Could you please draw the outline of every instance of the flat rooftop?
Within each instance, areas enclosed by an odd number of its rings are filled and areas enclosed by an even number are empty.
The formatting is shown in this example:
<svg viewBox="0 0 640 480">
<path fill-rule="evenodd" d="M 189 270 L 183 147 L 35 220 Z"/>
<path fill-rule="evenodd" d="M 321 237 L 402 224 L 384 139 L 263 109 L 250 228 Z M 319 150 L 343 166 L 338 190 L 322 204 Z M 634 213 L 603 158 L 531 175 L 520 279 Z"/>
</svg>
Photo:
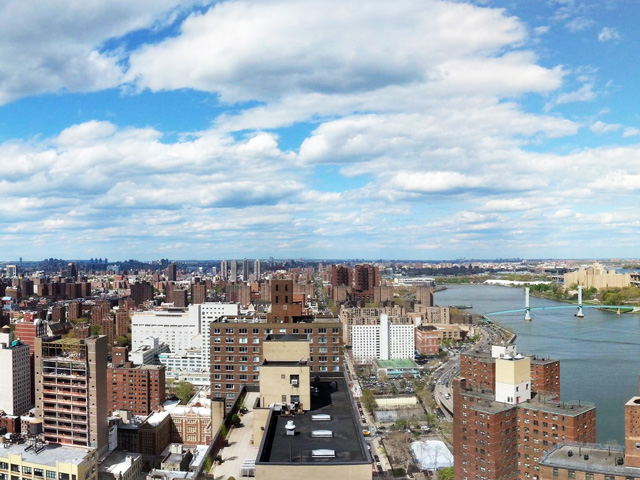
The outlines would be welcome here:
<svg viewBox="0 0 640 480">
<path fill-rule="evenodd" d="M 388 360 L 377 360 L 376 362 L 379 368 L 418 368 L 417 364 L 413 360 L 409 359 L 392 359 Z"/>
<path fill-rule="evenodd" d="M 55 444 L 47 444 L 39 453 L 35 453 L 33 448 L 26 450 L 29 444 L 26 442 L 22 443 L 4 444 L 4 448 L 0 450 L 0 456 L 7 458 L 9 454 L 16 455 L 22 455 L 23 462 L 30 462 L 55 467 L 57 462 L 68 463 L 78 465 L 84 462 L 89 454 L 95 453 L 95 449 L 78 447 L 66 446 Z"/>
<path fill-rule="evenodd" d="M 369 464 L 373 462 L 365 445 L 362 429 L 351 398 L 351 394 L 343 376 L 339 374 L 330 374 L 312 378 L 312 388 L 317 386 L 317 394 L 311 394 L 311 408 L 307 413 L 290 416 L 283 416 L 272 410 L 255 464 Z M 335 450 L 335 458 L 317 458 L 312 456 L 312 451 L 322 449 Z M 312 431 L 327 430 L 332 432 L 332 436 L 320 438 L 312 437 Z M 289 436 L 285 427 L 288 421 L 293 421 L 295 426 L 295 436 Z M 327 414 L 331 419 L 321 421 L 313 420 L 312 415 Z"/>
<path fill-rule="evenodd" d="M 584 446 L 564 444 L 545 454 L 540 460 L 540 464 L 546 466 L 611 475 L 631 477 L 635 478 L 640 477 L 640 468 L 629 467 L 624 464 L 624 448 L 619 446 L 600 446 L 596 445 Z"/>
<path fill-rule="evenodd" d="M 115 476 L 123 474 L 137 461 L 143 456 L 138 453 L 131 453 L 123 451 L 113 450 L 100 464 L 99 471 L 109 473 Z"/>
<path fill-rule="evenodd" d="M 591 410 L 595 408 L 595 404 L 589 402 L 577 401 L 564 401 L 550 400 L 543 395 L 534 395 L 533 399 L 518 404 L 518 408 L 528 409 L 557 415 L 572 416 L 576 416 Z M 492 414 L 507 410 L 516 406 L 514 405 L 495 401 L 495 393 L 491 391 L 484 391 L 476 389 L 471 389 L 461 392 L 462 394 L 472 396 L 478 400 L 475 404 L 471 405 L 470 408 L 479 411 Z"/>
<path fill-rule="evenodd" d="M 265 339 L 265 341 L 271 341 L 292 342 L 309 342 L 309 338 L 307 334 L 268 334 Z"/>
<path fill-rule="evenodd" d="M 469 351 L 461 354 L 461 356 L 468 356 L 472 357 L 477 358 L 482 361 L 488 363 L 495 363 L 496 359 L 492 357 L 490 352 L 484 351 Z M 551 364 L 556 362 L 559 360 L 543 356 L 522 354 L 531 359 L 531 364 Z"/>
</svg>

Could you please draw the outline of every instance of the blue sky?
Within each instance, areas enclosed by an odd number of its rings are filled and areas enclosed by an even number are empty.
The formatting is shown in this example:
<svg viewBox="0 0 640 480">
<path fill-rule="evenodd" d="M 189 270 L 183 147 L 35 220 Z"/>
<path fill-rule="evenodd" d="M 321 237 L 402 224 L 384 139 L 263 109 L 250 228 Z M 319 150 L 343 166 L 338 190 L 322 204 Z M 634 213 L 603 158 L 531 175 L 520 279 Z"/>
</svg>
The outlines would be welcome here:
<svg viewBox="0 0 640 480">
<path fill-rule="evenodd" d="M 639 65 L 635 53 L 640 42 L 635 2 L 618 0 L 462 1 L 420 0 L 377 1 L 341 0 L 178 1 L 168 0 L 57 2 L 7 0 L 0 8 L 0 259 L 85 258 L 193 259 L 259 257 L 452 259 L 457 258 L 532 257 L 537 258 L 638 257 L 640 168 Z"/>
</svg>

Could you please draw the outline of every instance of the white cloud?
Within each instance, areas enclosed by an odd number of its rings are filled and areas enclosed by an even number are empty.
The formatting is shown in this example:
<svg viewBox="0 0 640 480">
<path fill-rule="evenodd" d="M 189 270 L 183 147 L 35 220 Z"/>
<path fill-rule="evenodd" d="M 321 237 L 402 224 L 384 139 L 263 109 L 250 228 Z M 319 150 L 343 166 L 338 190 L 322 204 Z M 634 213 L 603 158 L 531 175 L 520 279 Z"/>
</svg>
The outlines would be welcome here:
<svg viewBox="0 0 640 480">
<path fill-rule="evenodd" d="M 623 136 L 624 137 L 636 136 L 640 134 L 640 129 L 639 129 L 635 127 L 628 127 L 624 129 Z"/>
<path fill-rule="evenodd" d="M 618 130 L 622 128 L 622 125 L 618 124 L 609 124 L 601 121 L 597 121 L 589 126 L 591 131 L 597 134 L 611 133 Z"/>
<path fill-rule="evenodd" d="M 616 29 L 612 27 L 604 27 L 598 34 L 598 39 L 600 42 L 615 41 L 620 39 L 620 35 Z"/>
<path fill-rule="evenodd" d="M 99 0 L 88 2 L 65 0 L 53 2 L 37 2 L 18 0 L 6 0 L 0 4 L 0 105 L 21 97 L 49 92 L 87 92 L 118 86 L 123 80 L 120 51 L 103 49 L 104 42 L 118 38 L 134 30 L 152 27 L 169 21 L 175 9 L 188 7 L 194 1 L 180 2 L 173 0 L 144 0 L 132 2 L 123 0 Z"/>
<path fill-rule="evenodd" d="M 591 19 L 583 16 L 578 17 L 574 18 L 565 24 L 565 28 L 571 32 L 574 33 L 583 31 L 589 28 L 596 23 Z"/>
<path fill-rule="evenodd" d="M 255 99 L 269 100 L 297 93 L 339 93 L 372 91 L 389 86 L 422 82 L 431 77 L 442 78 L 442 63 L 460 58 L 478 59 L 485 58 L 499 63 L 502 48 L 524 41 L 526 33 L 522 24 L 498 10 L 432 0 L 425 2 L 414 0 L 366 4 L 353 0 L 329 0 L 314 4 L 312 16 L 308 15 L 309 5 L 296 0 L 275 0 L 270 2 L 252 3 L 245 1 L 220 3 L 204 14 L 192 14 L 182 25 L 180 35 L 155 45 L 145 46 L 131 56 L 130 78 L 140 87 L 155 90 L 192 88 L 219 93 L 224 101 Z M 504 63 L 516 61 L 508 56 Z"/>
<path fill-rule="evenodd" d="M 585 84 L 578 89 L 571 92 L 567 92 L 559 94 L 555 99 L 555 100 L 546 105 L 546 110 L 556 105 L 571 103 L 576 102 L 585 102 L 593 100 L 597 97 L 593 89 L 593 84 Z"/>
<path fill-rule="evenodd" d="M 536 35 L 543 35 L 549 32 L 550 28 L 548 25 L 540 25 L 542 26 L 535 27 L 533 30 Z"/>
</svg>

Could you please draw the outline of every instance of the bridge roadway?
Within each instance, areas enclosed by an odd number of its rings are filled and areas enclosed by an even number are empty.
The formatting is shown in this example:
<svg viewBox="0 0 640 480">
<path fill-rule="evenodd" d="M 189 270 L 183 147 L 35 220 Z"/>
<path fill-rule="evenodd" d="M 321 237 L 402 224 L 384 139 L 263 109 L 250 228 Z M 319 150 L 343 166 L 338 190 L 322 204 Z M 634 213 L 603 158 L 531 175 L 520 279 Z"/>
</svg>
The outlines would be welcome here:
<svg viewBox="0 0 640 480">
<path fill-rule="evenodd" d="M 497 315 L 514 313 L 538 310 L 574 309 L 580 310 L 580 308 L 584 309 L 589 308 L 596 308 L 601 309 L 605 308 L 612 309 L 631 309 L 634 311 L 640 311 L 640 307 L 629 305 L 605 305 L 585 304 L 581 305 L 575 304 L 566 304 L 568 305 L 533 307 L 500 311 L 483 314 L 488 317 L 493 315 Z"/>
</svg>

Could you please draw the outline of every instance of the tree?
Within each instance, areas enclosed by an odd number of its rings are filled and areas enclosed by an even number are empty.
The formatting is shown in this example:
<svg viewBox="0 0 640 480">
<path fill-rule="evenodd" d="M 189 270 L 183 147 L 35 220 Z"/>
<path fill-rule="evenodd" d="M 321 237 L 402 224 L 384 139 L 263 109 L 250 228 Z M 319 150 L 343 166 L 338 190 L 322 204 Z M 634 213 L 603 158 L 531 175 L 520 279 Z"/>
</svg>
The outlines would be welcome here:
<svg viewBox="0 0 640 480">
<path fill-rule="evenodd" d="M 188 403 L 194 392 L 194 387 L 190 382 L 182 381 L 178 383 L 175 393 L 184 405 L 185 404 Z"/>
<path fill-rule="evenodd" d="M 454 480 L 454 471 L 453 467 L 447 467 L 441 469 L 437 471 L 437 479 L 440 480 Z"/>
<path fill-rule="evenodd" d="M 363 406 L 371 413 L 373 413 L 374 409 L 378 407 L 373 392 L 369 389 L 364 389 L 361 396 L 360 400 Z"/>
<path fill-rule="evenodd" d="M 99 335 L 103 334 L 102 333 L 102 326 L 96 324 L 92 324 L 90 328 L 90 332 L 92 336 Z"/>
<path fill-rule="evenodd" d="M 117 346 L 124 347 L 128 347 L 130 344 L 130 340 L 128 336 L 119 336 L 118 338 L 117 336 L 116 342 Z"/>
</svg>

